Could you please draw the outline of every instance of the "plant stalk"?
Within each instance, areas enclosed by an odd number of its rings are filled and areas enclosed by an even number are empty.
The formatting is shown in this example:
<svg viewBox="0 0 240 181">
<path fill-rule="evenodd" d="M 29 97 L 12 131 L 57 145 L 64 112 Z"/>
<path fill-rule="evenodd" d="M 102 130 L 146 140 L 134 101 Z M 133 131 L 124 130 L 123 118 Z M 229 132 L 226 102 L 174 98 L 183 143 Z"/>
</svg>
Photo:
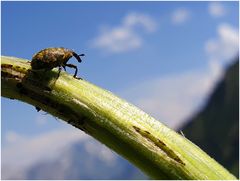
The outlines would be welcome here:
<svg viewBox="0 0 240 181">
<path fill-rule="evenodd" d="M 190 179 L 211 180 L 236 179 L 233 175 L 198 147 L 181 135 L 170 129 L 163 124 L 136 107 L 114 95 L 112 93 L 81 79 L 77 79 L 61 70 L 60 74 L 57 68 L 50 71 L 43 71 L 35 72 L 31 70 L 30 61 L 13 57 L 1 56 L 1 86 L 2 96 L 12 99 L 16 99 L 30 104 L 57 117 L 90 135 L 104 144 L 128 160 L 139 168 L 153 179 Z"/>
</svg>

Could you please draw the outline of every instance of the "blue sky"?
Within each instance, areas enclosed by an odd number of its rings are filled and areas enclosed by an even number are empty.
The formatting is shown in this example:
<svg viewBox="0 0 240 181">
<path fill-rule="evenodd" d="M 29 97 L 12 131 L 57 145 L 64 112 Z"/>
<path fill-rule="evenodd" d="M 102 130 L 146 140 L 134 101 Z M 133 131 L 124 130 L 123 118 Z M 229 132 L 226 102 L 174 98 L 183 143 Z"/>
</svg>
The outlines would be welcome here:
<svg viewBox="0 0 240 181">
<path fill-rule="evenodd" d="M 70 61 L 78 65 L 79 71 L 78 75 L 95 84 L 109 90 L 133 103 L 174 129 L 200 108 L 216 82 L 221 76 L 225 68 L 238 53 L 238 37 L 239 17 L 238 2 L 2 2 L 2 35 L 1 48 L 2 55 L 31 59 L 33 54 L 44 48 L 51 47 L 64 47 L 72 49 L 77 52 L 87 54 L 80 65 L 74 60 Z M 10 149 L 21 150 L 23 155 L 27 155 L 27 151 L 22 147 L 31 147 L 28 143 L 36 143 L 41 137 L 51 139 L 50 135 L 57 134 L 66 136 L 65 132 L 73 133 L 69 140 L 77 139 L 74 128 L 42 112 L 37 112 L 34 107 L 24 103 L 1 98 L 2 140 L 3 154 L 6 153 L 3 161 L 8 162 L 15 153 L 11 151 L 12 155 L 8 154 Z M 51 144 L 57 142 L 55 136 Z M 68 73 L 74 73 L 68 69 Z"/>
</svg>

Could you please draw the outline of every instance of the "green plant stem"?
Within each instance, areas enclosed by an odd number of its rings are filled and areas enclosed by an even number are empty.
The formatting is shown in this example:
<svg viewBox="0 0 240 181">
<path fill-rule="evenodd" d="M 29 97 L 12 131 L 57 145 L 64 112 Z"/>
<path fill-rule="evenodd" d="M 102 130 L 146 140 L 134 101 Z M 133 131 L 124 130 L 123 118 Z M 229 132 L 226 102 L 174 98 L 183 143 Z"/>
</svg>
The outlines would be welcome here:
<svg viewBox="0 0 240 181">
<path fill-rule="evenodd" d="M 123 100 L 117 97 L 108 91 L 102 89 L 82 79 L 76 79 L 62 71 L 60 74 L 57 68 L 51 71 L 35 72 L 31 71 L 30 63 L 26 60 L 10 57 L 1 56 L 1 74 L 2 96 L 13 99 L 17 99 L 37 107 L 55 116 L 80 129 L 98 140 L 124 157 L 138 167 L 152 178 L 157 179 L 237 179 L 198 147 L 181 135 L 175 132 L 134 106 Z"/>
</svg>

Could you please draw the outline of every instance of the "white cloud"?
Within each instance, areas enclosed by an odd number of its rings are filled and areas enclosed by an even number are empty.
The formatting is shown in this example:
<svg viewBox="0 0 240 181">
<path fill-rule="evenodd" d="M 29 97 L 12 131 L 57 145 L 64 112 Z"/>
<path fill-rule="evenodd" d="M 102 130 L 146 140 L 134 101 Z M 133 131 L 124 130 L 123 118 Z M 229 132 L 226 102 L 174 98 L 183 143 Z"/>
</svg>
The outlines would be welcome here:
<svg viewBox="0 0 240 181">
<path fill-rule="evenodd" d="M 210 2 L 208 9 L 210 15 L 214 17 L 221 17 L 225 15 L 226 13 L 226 11 L 223 5 L 219 2 Z"/>
<path fill-rule="evenodd" d="M 139 29 L 144 31 L 145 32 L 151 33 L 155 31 L 156 29 L 156 23 L 150 16 L 143 14 L 135 13 L 131 13 L 124 17 L 124 18 L 122 22 L 119 26 L 110 28 L 109 27 L 105 27 L 100 33 L 91 43 L 92 47 L 101 49 L 102 50 L 106 52 L 113 53 L 117 53 L 124 52 L 136 49 L 141 47 L 143 43 L 143 39 L 141 36 L 141 32 L 140 34 Z"/>
<path fill-rule="evenodd" d="M 2 165 L 10 165 L 17 168 L 22 167 L 27 167 L 36 162 L 43 159 L 53 158 L 57 156 L 61 152 L 58 150 L 63 150 L 69 145 L 78 140 L 83 140 L 87 138 L 87 135 L 76 129 L 69 129 L 64 130 L 58 130 L 47 133 L 34 137 L 28 137 L 20 135 L 14 132 L 8 132 L 5 137 L 6 141 L 6 145 L 2 149 Z"/>
<path fill-rule="evenodd" d="M 171 16 L 172 23 L 176 25 L 185 23 L 186 21 L 190 19 L 190 14 L 189 10 L 183 8 L 175 10 L 172 14 L 172 18 Z"/>
<path fill-rule="evenodd" d="M 218 26 L 217 33 L 217 37 L 213 38 L 210 39 L 206 42 L 205 47 L 206 52 L 209 57 L 210 61 L 213 61 L 218 62 L 224 65 L 225 64 L 232 60 L 238 53 L 239 49 L 239 36 L 237 28 L 235 28 L 227 24 L 223 23 Z"/>
<path fill-rule="evenodd" d="M 177 74 L 173 74 L 163 77 L 157 78 L 154 80 L 149 80 L 134 86 L 121 94 L 128 100 L 129 100 L 141 108 L 148 113 L 167 125 L 172 128 L 176 128 L 178 127 L 195 112 L 198 111 L 205 101 L 209 93 L 212 89 L 216 82 L 219 78 L 219 73 L 220 72 L 216 73 L 217 66 L 213 65 L 208 65 L 207 70 L 197 70 L 185 72 Z"/>
<path fill-rule="evenodd" d="M 142 26 L 146 31 L 150 32 L 154 32 L 156 29 L 156 25 L 157 27 L 156 23 L 149 15 L 143 14 L 133 13 L 128 14 L 125 18 L 124 17 L 123 24 L 126 27 L 132 28 L 131 29 L 135 27 L 136 26 Z"/>
<path fill-rule="evenodd" d="M 95 39 L 93 43 L 93 46 L 101 49 L 108 52 L 115 53 L 123 52 L 141 47 L 142 43 L 142 39 L 137 35 L 130 29 L 123 27 L 116 27 L 118 28 L 110 29 L 109 29 L 103 32 L 101 32 L 100 36 Z"/>
</svg>

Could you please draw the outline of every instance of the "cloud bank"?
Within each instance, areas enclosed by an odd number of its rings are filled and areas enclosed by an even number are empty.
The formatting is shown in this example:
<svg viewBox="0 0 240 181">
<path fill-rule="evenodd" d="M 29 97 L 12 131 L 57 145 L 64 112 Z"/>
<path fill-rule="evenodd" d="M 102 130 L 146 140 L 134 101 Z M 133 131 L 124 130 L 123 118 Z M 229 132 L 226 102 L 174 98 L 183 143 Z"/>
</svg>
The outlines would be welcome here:
<svg viewBox="0 0 240 181">
<path fill-rule="evenodd" d="M 111 28 L 107 27 L 103 28 L 97 37 L 92 40 L 91 43 L 92 47 L 100 49 L 105 52 L 112 53 L 118 53 L 125 52 L 136 49 L 141 47 L 143 43 L 143 39 L 140 30 L 146 33 L 152 33 L 156 31 L 157 24 L 153 18 L 148 15 L 144 14 L 136 13 L 130 13 L 124 17 L 120 25 Z"/>
<path fill-rule="evenodd" d="M 7 143 L 2 150 L 2 178 L 6 179 L 11 178 L 27 178 L 26 176 L 27 170 L 36 164 L 41 163 L 45 161 L 50 162 L 57 159 L 61 161 L 65 168 L 69 168 L 69 160 L 63 156 L 64 153 L 71 153 L 72 145 L 76 143 L 81 143 L 83 149 L 85 154 L 89 155 L 89 157 L 93 163 L 93 159 L 100 160 L 107 166 L 114 166 L 117 162 L 117 155 L 105 146 L 84 133 L 76 129 L 70 128 L 72 129 L 61 129 L 49 132 L 32 137 L 26 137 L 11 131 L 7 135 L 5 138 Z"/>
<path fill-rule="evenodd" d="M 147 80 L 133 87 L 126 91 L 124 91 L 123 96 L 127 99 L 131 101 L 138 106 L 148 113 L 167 125 L 172 128 L 177 128 L 188 118 L 195 112 L 199 109 L 199 106 L 203 104 L 209 92 L 217 79 L 216 74 L 213 74 L 210 66 L 207 71 L 203 70 L 196 70 L 184 72 L 176 74 L 169 75 L 157 78 L 153 80 Z"/>
<path fill-rule="evenodd" d="M 208 56 L 211 61 L 220 62 L 222 63 L 227 62 L 234 58 L 238 53 L 239 47 L 239 38 L 238 29 L 226 23 L 223 23 L 219 25 L 217 29 L 217 36 L 208 40 L 205 45 L 205 49 Z"/>
<path fill-rule="evenodd" d="M 26 137 L 15 132 L 11 131 L 7 133 L 5 137 L 6 141 L 6 145 L 2 149 L 2 165 L 9 165 L 19 167 L 28 167 L 33 163 L 42 159 L 54 158 L 54 157 L 58 156 L 58 153 L 69 145 L 78 140 L 83 140 L 87 138 L 87 135 L 84 134 L 77 130 L 69 129 L 64 130 L 57 130 L 49 132 L 39 135 L 35 137 Z"/>
</svg>

